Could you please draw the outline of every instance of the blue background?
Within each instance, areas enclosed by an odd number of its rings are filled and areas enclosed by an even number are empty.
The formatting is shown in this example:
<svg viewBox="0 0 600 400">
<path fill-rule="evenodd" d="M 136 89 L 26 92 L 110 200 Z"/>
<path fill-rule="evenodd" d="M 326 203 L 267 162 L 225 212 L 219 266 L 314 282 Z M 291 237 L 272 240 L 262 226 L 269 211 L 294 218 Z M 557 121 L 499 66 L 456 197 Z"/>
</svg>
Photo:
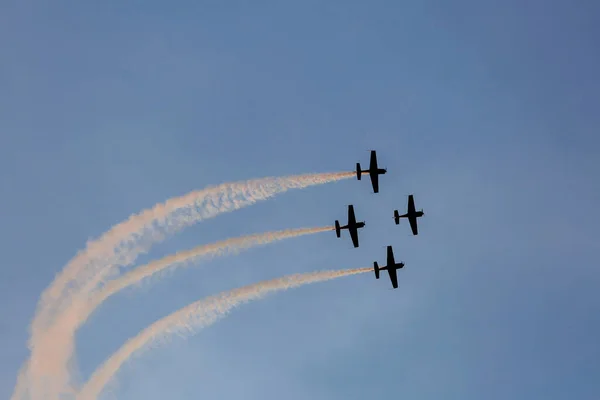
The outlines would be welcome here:
<svg viewBox="0 0 600 400">
<path fill-rule="evenodd" d="M 352 170 L 356 162 L 368 163 L 368 149 L 377 149 L 381 165 L 390 169 L 381 179 L 381 193 L 373 195 L 368 181 L 349 180 L 293 192 L 196 225 L 156 246 L 140 263 L 204 243 L 251 233 L 298 227 L 332 225 L 335 219 L 345 220 L 346 204 L 354 203 L 358 219 L 368 221 L 356 250 L 345 232 L 339 240 L 332 231 L 269 245 L 171 274 L 158 283 L 118 294 L 105 303 L 77 334 L 78 360 L 84 379 L 128 338 L 152 322 L 206 295 L 290 273 L 366 266 L 385 261 L 385 246 L 391 244 L 406 266 L 399 274 L 400 289 L 393 291 L 388 280 L 366 274 L 291 290 L 247 305 L 188 341 L 178 339 L 127 364 L 118 375 L 117 399 L 261 398 L 316 399 L 414 398 L 425 399 L 597 399 L 600 395 L 600 318 L 598 245 L 600 81 L 597 39 L 600 6 L 594 1 L 371 1 L 321 2 L 309 1 L 98 2 L 3 2 L 0 6 L 0 179 L 2 183 L 0 237 L 3 258 L 0 272 L 0 398 L 10 397 L 19 367 L 27 356 L 27 331 L 38 297 L 76 251 L 130 214 L 207 185 L 266 176 Z M 404 210 L 408 193 L 414 193 L 417 207 L 425 210 L 418 237 L 411 236 L 408 224 L 393 225 L 392 209 Z"/>
</svg>

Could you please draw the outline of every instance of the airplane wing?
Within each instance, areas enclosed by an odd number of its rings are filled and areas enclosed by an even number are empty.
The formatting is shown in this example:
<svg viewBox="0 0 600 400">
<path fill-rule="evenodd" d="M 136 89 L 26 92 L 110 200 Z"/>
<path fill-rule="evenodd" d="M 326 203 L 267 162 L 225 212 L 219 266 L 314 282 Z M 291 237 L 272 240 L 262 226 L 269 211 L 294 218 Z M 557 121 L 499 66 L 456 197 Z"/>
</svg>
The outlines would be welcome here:
<svg viewBox="0 0 600 400">
<path fill-rule="evenodd" d="M 370 170 L 376 172 L 370 172 L 370 176 L 374 193 L 378 193 L 379 191 L 378 176 L 378 172 L 377 174 L 376 170 Z"/>
<path fill-rule="evenodd" d="M 348 229 L 354 246 L 355 248 L 359 247 L 358 232 L 356 225 L 349 225 Z"/>
<path fill-rule="evenodd" d="M 408 198 L 408 208 L 407 213 L 414 213 L 415 211 L 414 199 L 412 193 Z"/>
<path fill-rule="evenodd" d="M 391 268 L 397 263 L 395 263 L 393 251 L 392 246 L 387 246 L 387 267 Z"/>
<path fill-rule="evenodd" d="M 376 150 L 371 150 L 370 159 L 370 164 L 369 168 L 371 171 L 375 171 L 378 169 L 377 162 Z"/>
<path fill-rule="evenodd" d="M 390 280 L 392 284 L 393 288 L 398 288 L 397 274 L 397 270 L 394 268 L 389 268 L 387 269 L 389 274 Z"/>
<path fill-rule="evenodd" d="M 408 218 L 413 234 L 414 235 L 418 235 L 418 232 L 417 219 L 414 214 L 409 214 Z"/>
<path fill-rule="evenodd" d="M 370 157 L 370 163 L 369 170 L 373 189 L 375 193 L 378 193 L 379 189 L 378 180 L 378 175 L 377 171 L 378 169 L 376 151 L 372 149 Z"/>
<path fill-rule="evenodd" d="M 353 205 L 349 205 L 348 208 L 348 226 L 354 225 L 356 223 L 356 219 L 354 211 Z"/>
</svg>

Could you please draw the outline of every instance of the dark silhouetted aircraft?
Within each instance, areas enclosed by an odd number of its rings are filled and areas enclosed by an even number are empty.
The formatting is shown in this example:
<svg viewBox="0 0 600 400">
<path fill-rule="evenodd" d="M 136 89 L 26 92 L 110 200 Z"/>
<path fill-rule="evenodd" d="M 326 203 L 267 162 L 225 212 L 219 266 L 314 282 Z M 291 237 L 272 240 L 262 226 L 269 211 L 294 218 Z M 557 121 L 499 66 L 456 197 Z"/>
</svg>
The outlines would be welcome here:
<svg viewBox="0 0 600 400">
<path fill-rule="evenodd" d="M 353 205 L 348 205 L 348 224 L 340 227 L 339 221 L 335 219 L 335 228 L 337 237 L 339 238 L 341 234 L 341 229 L 348 229 L 354 246 L 355 248 L 359 247 L 358 234 L 358 229 L 365 227 L 365 221 L 357 222 L 355 217 Z"/>
<path fill-rule="evenodd" d="M 397 263 L 395 262 L 393 253 L 392 246 L 387 246 L 387 265 L 384 267 L 379 267 L 376 261 L 374 263 L 374 268 L 376 279 L 379 279 L 379 274 L 381 270 L 387 270 L 392 284 L 393 288 L 398 288 L 397 273 L 397 269 L 403 268 L 405 264 L 403 262 Z"/>
<path fill-rule="evenodd" d="M 370 162 L 369 169 L 362 171 L 361 168 L 360 163 L 356 163 L 356 169 L 357 179 L 361 180 L 362 173 L 369 173 L 374 193 L 379 193 L 379 186 L 378 175 L 387 173 L 387 169 L 378 168 L 377 161 L 376 151 L 371 149 Z"/>
<path fill-rule="evenodd" d="M 398 210 L 394 210 L 394 217 L 396 225 L 398 225 L 400 221 L 400 218 L 407 218 L 410 224 L 413 234 L 414 235 L 418 235 L 417 218 L 422 217 L 424 214 L 423 210 L 417 211 L 415 210 L 414 199 L 412 193 L 408 198 L 408 209 L 406 214 L 399 215 Z"/>
</svg>

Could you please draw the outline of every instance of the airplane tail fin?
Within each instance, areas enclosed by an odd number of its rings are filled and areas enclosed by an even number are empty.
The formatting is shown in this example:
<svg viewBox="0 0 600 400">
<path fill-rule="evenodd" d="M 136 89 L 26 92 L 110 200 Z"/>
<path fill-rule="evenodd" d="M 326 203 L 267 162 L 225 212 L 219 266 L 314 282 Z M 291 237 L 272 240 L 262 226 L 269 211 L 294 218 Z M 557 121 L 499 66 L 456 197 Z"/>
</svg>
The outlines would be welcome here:
<svg viewBox="0 0 600 400">
<path fill-rule="evenodd" d="M 361 180 L 361 177 L 362 173 L 360 163 L 356 163 L 356 168 L 357 180 Z"/>
<path fill-rule="evenodd" d="M 374 262 L 374 270 L 376 278 L 376 279 L 380 279 L 379 278 L 380 269 L 377 262 Z"/>
<path fill-rule="evenodd" d="M 340 238 L 340 234 L 341 234 L 340 230 L 340 228 L 341 230 L 340 225 L 338 220 L 335 220 L 335 227 L 336 235 L 339 239 Z"/>
<path fill-rule="evenodd" d="M 398 212 L 398 210 L 394 210 L 394 216 L 395 224 L 398 225 L 400 221 L 400 216 Z"/>
</svg>

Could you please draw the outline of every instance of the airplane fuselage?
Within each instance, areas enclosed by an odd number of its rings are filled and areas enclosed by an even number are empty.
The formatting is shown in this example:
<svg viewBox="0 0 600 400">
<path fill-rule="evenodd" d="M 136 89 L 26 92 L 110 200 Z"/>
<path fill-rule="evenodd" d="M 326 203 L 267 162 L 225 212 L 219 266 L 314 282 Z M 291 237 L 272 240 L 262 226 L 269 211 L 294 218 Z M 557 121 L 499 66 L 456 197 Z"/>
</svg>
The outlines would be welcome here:
<svg viewBox="0 0 600 400">
<path fill-rule="evenodd" d="M 339 230 L 340 229 L 352 229 L 356 228 L 359 229 L 365 227 L 365 223 L 364 221 L 362 222 L 349 223 L 346 225 L 340 226 Z"/>
<path fill-rule="evenodd" d="M 418 212 L 407 212 L 406 214 L 398 215 L 399 218 L 409 218 L 413 217 L 418 218 L 423 216 L 425 212 L 421 211 L 416 211 Z"/>
</svg>

